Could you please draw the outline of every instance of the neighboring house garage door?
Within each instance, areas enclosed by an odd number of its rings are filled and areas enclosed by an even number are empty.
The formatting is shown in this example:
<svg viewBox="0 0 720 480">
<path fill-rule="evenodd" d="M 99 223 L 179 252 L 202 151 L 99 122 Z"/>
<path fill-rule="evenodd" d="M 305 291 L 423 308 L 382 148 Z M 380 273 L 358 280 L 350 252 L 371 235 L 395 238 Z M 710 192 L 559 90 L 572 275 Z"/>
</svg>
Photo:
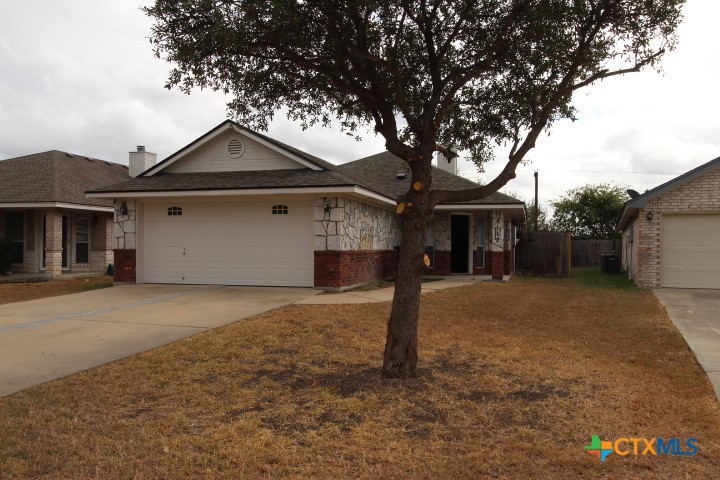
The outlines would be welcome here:
<svg viewBox="0 0 720 480">
<path fill-rule="evenodd" d="M 313 208 L 311 203 L 286 202 L 236 203 L 181 203 L 145 204 L 143 211 L 142 251 L 143 281 L 147 283 L 169 283 L 280 286 L 313 286 L 314 250 Z"/>
<path fill-rule="evenodd" d="M 720 289 L 720 214 L 676 215 L 663 214 L 662 219 L 662 235 L 661 242 L 662 250 L 661 267 L 663 287 L 694 288 L 705 288 Z"/>
</svg>

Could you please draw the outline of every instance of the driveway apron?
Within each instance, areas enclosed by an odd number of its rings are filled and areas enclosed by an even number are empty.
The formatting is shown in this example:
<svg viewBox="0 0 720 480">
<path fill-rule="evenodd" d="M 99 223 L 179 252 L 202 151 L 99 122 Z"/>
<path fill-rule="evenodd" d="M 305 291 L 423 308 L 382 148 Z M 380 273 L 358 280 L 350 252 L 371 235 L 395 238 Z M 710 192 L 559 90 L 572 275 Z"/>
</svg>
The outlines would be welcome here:
<svg viewBox="0 0 720 480">
<path fill-rule="evenodd" d="M 720 398 L 720 290 L 682 289 L 663 288 L 663 289 L 652 290 L 666 308 L 669 316 L 684 338 L 695 355 L 698 361 L 707 374 L 713 386 L 717 397 Z"/>
<path fill-rule="evenodd" d="M 298 301 L 317 294 L 317 290 L 293 288 L 164 285 L 122 285 L 109 288 L 76 294 L 4 305 L 0 305 L 0 396 L 10 394 L 25 388 L 160 346 L 195 334 Z"/>
</svg>

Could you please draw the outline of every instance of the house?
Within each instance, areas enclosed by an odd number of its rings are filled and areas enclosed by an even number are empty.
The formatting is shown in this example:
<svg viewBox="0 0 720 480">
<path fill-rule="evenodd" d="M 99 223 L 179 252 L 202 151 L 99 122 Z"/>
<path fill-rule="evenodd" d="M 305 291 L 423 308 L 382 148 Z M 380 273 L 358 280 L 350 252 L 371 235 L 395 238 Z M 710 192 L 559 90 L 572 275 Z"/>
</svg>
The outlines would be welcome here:
<svg viewBox="0 0 720 480">
<path fill-rule="evenodd" d="M 340 289 L 394 275 L 400 229 L 395 211 L 397 194 L 408 190 L 410 179 L 404 162 L 386 152 L 337 166 L 228 120 L 157 164 L 155 155 L 140 148 L 130 154 L 130 180 L 88 191 L 88 197 L 115 201 L 115 279 L 119 282 L 294 286 Z M 524 221 L 524 203 L 499 193 L 482 200 L 468 203 L 438 206 L 427 236 L 427 248 L 432 264 L 427 273 L 444 275 L 452 273 L 492 274 L 496 279 L 513 272 L 514 229 Z M 434 187 L 462 189 L 477 185 L 446 170 L 434 169 Z M 441 161 L 441 166 L 450 170 L 456 162 Z"/>
<path fill-rule="evenodd" d="M 15 244 L 12 272 L 53 276 L 68 272 L 105 272 L 109 263 L 113 261 L 112 243 L 113 213 L 113 199 L 87 198 L 84 191 L 128 178 L 127 166 L 74 154 L 54 150 L 0 161 L 0 238 L 7 238 Z"/>
<path fill-rule="evenodd" d="M 623 250 L 622 264 L 636 284 L 643 287 L 707 288 L 720 289 L 720 157 L 709 162 L 627 201 L 617 228 L 622 232 Z"/>
</svg>

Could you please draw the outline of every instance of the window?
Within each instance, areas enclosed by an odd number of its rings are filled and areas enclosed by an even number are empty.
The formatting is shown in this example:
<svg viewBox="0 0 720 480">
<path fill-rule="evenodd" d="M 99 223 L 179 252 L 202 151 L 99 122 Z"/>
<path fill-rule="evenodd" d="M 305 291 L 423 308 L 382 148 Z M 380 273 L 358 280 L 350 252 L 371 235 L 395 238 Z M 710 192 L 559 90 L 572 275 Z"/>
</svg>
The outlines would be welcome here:
<svg viewBox="0 0 720 480">
<path fill-rule="evenodd" d="M 182 211 L 182 207 L 173 206 L 168 208 L 168 216 L 180 216 L 183 214 Z"/>
<path fill-rule="evenodd" d="M 272 207 L 272 214 L 275 215 L 284 215 L 288 214 L 288 206 L 286 205 L 276 205 Z"/>
<path fill-rule="evenodd" d="M 475 268 L 485 268 L 485 256 L 484 245 L 486 244 L 485 231 L 485 218 L 480 216 L 476 217 L 475 228 L 475 235 L 474 242 L 476 246 L 473 262 Z"/>
<path fill-rule="evenodd" d="M 75 221 L 76 230 L 75 247 L 75 263 L 89 263 L 89 221 L 87 217 L 77 217 Z"/>
<path fill-rule="evenodd" d="M 6 239 L 13 243 L 14 247 L 12 258 L 12 262 L 20 264 L 24 262 L 24 213 L 6 213 L 5 220 L 5 235 Z"/>
<path fill-rule="evenodd" d="M 483 268 L 485 265 L 485 255 L 484 246 L 477 246 L 475 251 L 474 254 L 474 267 L 479 268 Z"/>
</svg>

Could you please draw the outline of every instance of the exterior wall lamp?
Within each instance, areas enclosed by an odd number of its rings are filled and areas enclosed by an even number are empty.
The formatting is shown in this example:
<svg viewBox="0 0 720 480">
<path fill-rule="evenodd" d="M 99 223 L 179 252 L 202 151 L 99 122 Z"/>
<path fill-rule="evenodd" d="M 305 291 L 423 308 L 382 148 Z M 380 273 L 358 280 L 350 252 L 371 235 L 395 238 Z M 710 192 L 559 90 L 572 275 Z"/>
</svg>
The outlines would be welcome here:
<svg viewBox="0 0 720 480">
<path fill-rule="evenodd" d="M 123 201 L 120 206 L 120 214 L 123 216 L 127 216 L 128 214 L 128 210 L 127 203 L 124 201 Z"/>
<path fill-rule="evenodd" d="M 649 211 L 646 215 L 646 217 L 648 221 L 652 221 L 654 216 L 652 211 Z"/>
</svg>

